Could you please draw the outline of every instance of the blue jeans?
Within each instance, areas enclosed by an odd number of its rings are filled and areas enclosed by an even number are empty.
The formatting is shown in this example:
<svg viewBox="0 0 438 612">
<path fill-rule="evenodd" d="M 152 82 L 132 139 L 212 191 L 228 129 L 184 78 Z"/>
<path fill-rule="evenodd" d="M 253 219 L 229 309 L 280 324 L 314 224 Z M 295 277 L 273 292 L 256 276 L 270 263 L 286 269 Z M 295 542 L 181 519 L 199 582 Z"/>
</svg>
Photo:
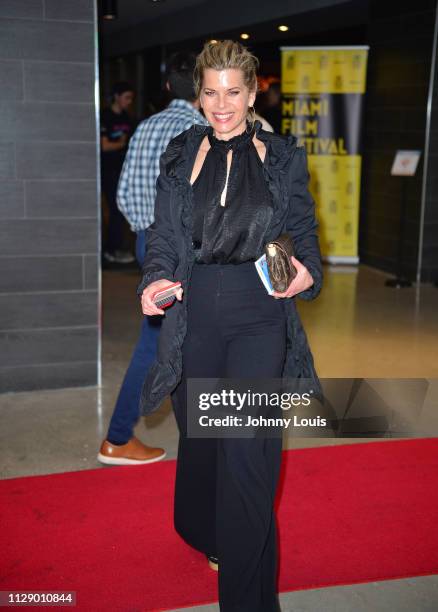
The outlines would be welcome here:
<svg viewBox="0 0 438 612">
<path fill-rule="evenodd" d="M 142 322 L 140 338 L 136 346 L 122 384 L 108 430 L 107 439 L 110 443 L 119 445 L 127 443 L 133 437 L 133 429 L 140 417 L 139 403 L 142 386 L 145 376 L 156 356 L 158 338 L 161 326 L 162 316 L 150 317 L 145 315 Z M 136 249 L 137 262 L 142 266 L 146 252 L 146 246 L 145 231 L 137 232 Z"/>
</svg>

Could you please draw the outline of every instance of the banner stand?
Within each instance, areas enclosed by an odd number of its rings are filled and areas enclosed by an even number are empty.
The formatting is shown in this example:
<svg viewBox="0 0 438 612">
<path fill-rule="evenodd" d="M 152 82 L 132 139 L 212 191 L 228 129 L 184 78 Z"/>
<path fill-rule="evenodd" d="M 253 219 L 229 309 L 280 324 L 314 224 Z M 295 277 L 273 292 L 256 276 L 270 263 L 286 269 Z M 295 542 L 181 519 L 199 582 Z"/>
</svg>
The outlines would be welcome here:
<svg viewBox="0 0 438 612">
<path fill-rule="evenodd" d="M 281 47 L 282 59 L 282 134 L 294 134 L 298 139 L 298 145 L 306 148 L 310 177 L 309 189 L 315 201 L 316 213 L 319 223 L 320 242 L 323 259 L 329 263 L 357 265 L 359 261 L 358 250 L 358 235 L 361 167 L 360 132 L 366 81 L 366 71 L 369 46 L 331 46 L 327 47 Z"/>
</svg>

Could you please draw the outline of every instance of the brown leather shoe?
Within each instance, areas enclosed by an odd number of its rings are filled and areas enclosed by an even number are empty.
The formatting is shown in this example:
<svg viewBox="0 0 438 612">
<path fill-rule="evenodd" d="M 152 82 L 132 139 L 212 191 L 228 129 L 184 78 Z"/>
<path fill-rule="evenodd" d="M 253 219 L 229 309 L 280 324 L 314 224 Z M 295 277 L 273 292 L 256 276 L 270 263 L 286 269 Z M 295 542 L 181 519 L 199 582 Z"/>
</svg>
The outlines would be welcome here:
<svg viewBox="0 0 438 612">
<path fill-rule="evenodd" d="M 162 459 L 166 456 L 166 452 L 161 448 L 148 447 L 135 437 L 133 437 L 125 445 L 114 445 L 106 440 L 103 441 L 99 452 L 97 458 L 101 463 L 109 465 L 134 465 L 151 463 L 156 462 Z"/>
</svg>

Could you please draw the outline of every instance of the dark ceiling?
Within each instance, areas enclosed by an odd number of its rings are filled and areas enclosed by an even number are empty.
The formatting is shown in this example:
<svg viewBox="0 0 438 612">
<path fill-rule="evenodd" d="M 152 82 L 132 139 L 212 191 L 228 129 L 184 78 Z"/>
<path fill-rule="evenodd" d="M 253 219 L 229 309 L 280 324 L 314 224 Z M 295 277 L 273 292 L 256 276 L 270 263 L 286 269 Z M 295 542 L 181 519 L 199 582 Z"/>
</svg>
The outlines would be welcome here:
<svg viewBox="0 0 438 612">
<path fill-rule="evenodd" d="M 148 0 L 118 0 L 117 4 L 118 8 L 118 15 L 116 20 L 103 22 L 103 26 L 106 34 L 111 34 L 128 28 L 134 26 L 160 18 L 164 18 L 174 13 L 206 2 L 208 0 L 162 0 L 155 2 Z M 99 0 L 101 6 L 103 6 L 104 0 Z"/>
<path fill-rule="evenodd" d="M 238 38 L 242 32 L 249 32 L 252 38 L 247 42 L 252 45 L 257 41 L 276 40 L 288 45 L 299 36 L 312 35 L 335 28 L 355 27 L 365 22 L 368 8 L 368 0 L 270 0 L 220 0 L 169 0 L 153 3 L 149 0 L 119 0 L 119 17 L 112 23 L 100 19 L 101 49 L 104 57 L 115 57 L 144 50 L 156 46 L 172 46 L 183 42 L 227 37 Z M 283 23 L 289 25 L 290 29 L 285 35 L 278 32 L 278 25 Z"/>
</svg>

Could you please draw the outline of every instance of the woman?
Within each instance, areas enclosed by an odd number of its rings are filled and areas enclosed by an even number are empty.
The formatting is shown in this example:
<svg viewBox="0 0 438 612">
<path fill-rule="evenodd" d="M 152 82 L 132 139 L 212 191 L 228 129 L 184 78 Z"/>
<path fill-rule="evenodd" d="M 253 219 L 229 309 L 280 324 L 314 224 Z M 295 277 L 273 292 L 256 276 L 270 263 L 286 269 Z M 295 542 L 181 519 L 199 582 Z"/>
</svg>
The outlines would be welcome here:
<svg viewBox="0 0 438 612">
<path fill-rule="evenodd" d="M 273 506 L 281 458 L 281 439 L 200 439 L 187 437 L 187 409 L 186 384 L 188 378 L 308 377 L 318 383 L 306 337 L 296 311 L 293 296 L 311 299 L 320 291 L 322 276 L 313 200 L 307 190 L 308 174 L 304 149 L 298 148 L 295 137 L 282 137 L 262 130 L 259 122 L 251 123 L 252 109 L 256 94 L 256 58 L 237 42 L 225 41 L 207 44 L 197 58 L 195 84 L 209 127 L 195 126 L 171 141 L 161 160 L 154 223 L 148 234 L 148 251 L 140 291 L 144 315 L 164 314 L 152 301 L 153 293 L 174 280 L 183 283 L 177 301 L 166 313 L 159 342 L 158 359 L 149 372 L 142 391 L 143 412 L 153 411 L 170 392 L 180 432 L 175 497 L 175 528 L 187 542 L 210 557 L 219 559 L 219 598 L 221 611 L 269 612 L 279 610 L 276 592 L 276 539 Z M 295 243 L 297 276 L 283 294 L 268 295 L 258 276 L 253 262 L 263 253 L 265 243 L 289 231 Z"/>
</svg>

